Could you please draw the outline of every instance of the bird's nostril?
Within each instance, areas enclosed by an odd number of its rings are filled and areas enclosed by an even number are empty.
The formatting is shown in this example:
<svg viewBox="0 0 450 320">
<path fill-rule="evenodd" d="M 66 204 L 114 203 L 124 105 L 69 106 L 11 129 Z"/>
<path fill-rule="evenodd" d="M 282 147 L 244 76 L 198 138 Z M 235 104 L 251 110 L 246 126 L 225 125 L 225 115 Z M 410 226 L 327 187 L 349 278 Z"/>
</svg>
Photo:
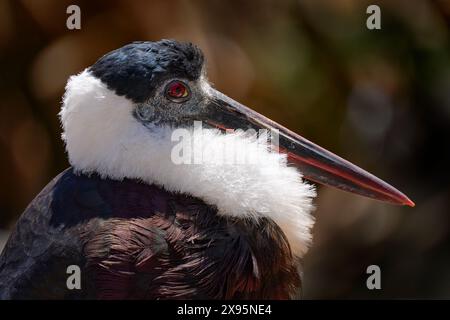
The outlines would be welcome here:
<svg viewBox="0 0 450 320">
<path fill-rule="evenodd" d="M 142 105 L 138 105 L 135 109 L 135 113 L 138 118 L 143 121 L 148 121 L 153 117 L 154 113 L 154 111 L 152 107 L 148 105 L 140 104 Z"/>
</svg>

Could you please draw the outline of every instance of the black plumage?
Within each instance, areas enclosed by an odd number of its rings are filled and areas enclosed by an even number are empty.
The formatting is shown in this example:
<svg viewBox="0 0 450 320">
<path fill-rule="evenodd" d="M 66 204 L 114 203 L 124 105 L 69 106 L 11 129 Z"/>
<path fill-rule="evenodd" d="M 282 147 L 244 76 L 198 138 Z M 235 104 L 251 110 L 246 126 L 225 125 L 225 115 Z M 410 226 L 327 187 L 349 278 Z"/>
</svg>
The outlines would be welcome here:
<svg viewBox="0 0 450 320">
<path fill-rule="evenodd" d="M 7 299 L 64 299 L 173 299 L 239 299 L 287 299 L 296 295 L 300 286 L 297 260 L 293 255 L 285 234 L 267 212 L 252 218 L 248 216 L 261 208 L 244 207 L 248 212 L 218 213 L 217 208 L 189 195 L 197 193 L 184 189 L 187 194 L 173 193 L 151 183 L 156 180 L 146 178 L 145 170 L 153 170 L 161 176 L 170 175 L 167 171 L 160 172 L 164 161 L 172 161 L 169 156 L 165 159 L 148 160 L 150 154 L 160 152 L 158 140 L 146 147 L 147 139 L 161 139 L 159 129 L 191 127 L 194 121 L 202 121 L 209 127 L 225 130 L 230 129 L 279 130 L 280 151 L 300 169 L 305 178 L 380 200 L 413 206 L 413 202 L 401 192 L 378 178 L 213 89 L 203 77 L 204 59 L 200 49 L 189 43 L 164 40 L 157 42 L 135 42 L 107 54 L 69 83 L 61 113 L 65 141 L 70 160 L 78 172 L 91 172 L 90 176 L 74 173 L 74 169 L 68 169 L 57 177 L 33 200 L 19 220 L 0 257 L 0 298 Z M 301 201 L 304 211 L 298 218 L 300 232 L 307 233 L 312 224 L 310 203 L 313 192 L 305 189 Z M 66 285 L 67 267 L 75 264 L 81 268 L 82 289 L 69 290 Z M 286 180 L 300 187 L 300 178 L 293 172 Z M 149 184 L 129 179 L 114 180 L 105 177 L 139 177 Z M 290 196 L 278 195 L 279 201 L 288 201 L 301 195 Z M 131 100 L 125 103 L 110 91 Z M 181 180 L 191 175 L 181 172 L 177 178 Z M 306 246 L 309 236 L 304 234 L 302 246 Z M 294 203 L 287 210 L 299 208 L 299 203 Z M 118 157 L 118 152 L 126 152 L 124 157 Z M 106 91 L 98 79 L 110 89 Z M 202 179 L 199 183 L 208 183 L 207 179 Z M 170 186 L 159 180 L 159 184 Z"/>
<path fill-rule="evenodd" d="M 286 299 L 296 295 L 300 282 L 296 262 L 291 253 L 287 242 L 278 226 L 270 220 L 262 218 L 259 222 L 219 216 L 215 207 L 207 205 L 199 199 L 185 195 L 168 192 L 158 186 L 127 179 L 120 181 L 103 179 L 96 175 L 76 175 L 71 167 L 57 177 L 33 200 L 19 220 L 0 258 L 0 298 L 7 299 L 230 299 L 242 298 L 265 299 L 271 298 Z M 70 290 L 66 287 L 67 267 L 74 264 L 81 267 L 82 290 Z"/>
<path fill-rule="evenodd" d="M 203 54 L 199 48 L 190 43 L 184 43 L 171 40 L 163 40 L 156 42 L 133 42 L 109 53 L 100 58 L 90 69 L 93 75 L 100 79 L 107 85 L 109 89 L 114 90 L 118 95 L 126 97 L 136 103 L 140 103 L 144 102 L 150 98 L 154 92 L 155 88 L 164 80 L 168 78 L 179 77 L 194 80 L 199 78 L 201 74 L 204 60 Z"/>
<path fill-rule="evenodd" d="M 227 217 L 218 214 L 217 208 L 189 195 L 169 192 L 158 186 L 128 179 L 118 181 L 92 174 L 77 174 L 70 168 L 51 181 L 30 204 L 20 218 L 0 257 L 0 299 L 205 299 L 270 298 L 287 299 L 297 294 L 300 286 L 298 264 L 282 231 L 273 221 L 267 218 L 251 219 Z M 89 68 L 90 74 L 101 81 L 112 91 L 151 111 L 155 118 L 145 119 L 153 124 L 167 116 L 175 124 L 187 112 L 190 119 L 202 119 L 202 113 L 219 105 L 208 105 L 203 91 L 194 88 L 189 101 L 181 103 L 166 99 L 154 91 L 170 80 L 180 78 L 184 81 L 197 80 L 203 72 L 204 56 L 195 45 L 168 40 L 156 42 L 136 42 L 106 54 Z M 67 267 L 75 264 L 81 268 L 81 289 L 69 290 L 66 285 Z M 140 124 L 147 128 L 147 122 L 140 120 Z M 95 108 L 88 102 L 84 108 Z"/>
</svg>

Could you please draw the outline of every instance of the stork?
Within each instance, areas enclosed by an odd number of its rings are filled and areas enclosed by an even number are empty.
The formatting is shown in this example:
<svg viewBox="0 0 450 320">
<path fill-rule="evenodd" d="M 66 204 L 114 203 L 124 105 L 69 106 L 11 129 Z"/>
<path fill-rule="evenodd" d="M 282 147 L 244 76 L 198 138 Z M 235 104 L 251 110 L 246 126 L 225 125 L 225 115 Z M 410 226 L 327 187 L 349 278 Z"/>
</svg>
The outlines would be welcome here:
<svg viewBox="0 0 450 320">
<path fill-rule="evenodd" d="M 305 179 L 390 203 L 411 206 L 415 205 L 407 196 L 378 178 L 226 96 L 213 88 L 207 81 L 203 54 L 196 45 L 170 40 L 155 42 L 135 42 L 106 54 L 91 66 L 68 80 L 60 114 L 63 132 L 62 136 L 71 166 L 52 180 L 28 206 L 18 221 L 0 257 L 0 299 L 287 299 L 296 297 L 301 285 L 299 264 L 311 243 L 315 189 Z M 173 130 L 184 129 L 198 139 L 192 125 L 194 121 L 201 121 L 205 126 L 203 141 L 213 148 L 233 142 L 238 153 L 258 156 L 258 164 L 208 163 L 180 164 L 173 161 Z M 266 148 L 259 148 L 256 140 L 239 132 L 224 134 L 225 129 L 261 129 L 278 130 L 279 152 Z M 67 267 L 74 265 L 81 269 L 81 288 L 73 290 L 66 287 Z"/>
</svg>

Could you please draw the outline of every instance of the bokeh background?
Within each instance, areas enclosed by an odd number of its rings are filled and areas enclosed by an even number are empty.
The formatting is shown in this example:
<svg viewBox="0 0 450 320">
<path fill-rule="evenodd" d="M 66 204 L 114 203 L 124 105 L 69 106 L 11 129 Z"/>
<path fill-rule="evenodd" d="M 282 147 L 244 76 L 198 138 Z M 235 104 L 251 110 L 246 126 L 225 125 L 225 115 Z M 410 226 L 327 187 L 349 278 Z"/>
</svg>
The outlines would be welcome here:
<svg viewBox="0 0 450 320">
<path fill-rule="evenodd" d="M 450 298 L 450 32 L 450 1 L 412 0 L 364 1 L 359 0 L 241 1 L 198 0 L 194 1 L 134 1 L 0 0 L 0 248 L 23 209 L 49 180 L 68 165 L 60 137 L 61 131 L 57 117 L 67 77 L 83 70 L 103 54 L 134 40 L 155 40 L 170 38 L 198 43 L 207 55 L 209 76 L 214 85 L 227 94 L 383 178 L 409 195 L 418 205 L 414 208 L 391 206 L 329 188 L 320 188 L 316 213 L 317 223 L 314 230 L 315 243 L 304 262 L 304 298 Z M 369 291 L 366 287 L 366 267 L 372 264 L 380 265 L 382 275 L 382 290 Z M 382 30 L 366 29 L 366 8 L 371 3 L 381 7 Z M 81 30 L 66 29 L 66 7 L 75 3 L 81 7 Z"/>
</svg>

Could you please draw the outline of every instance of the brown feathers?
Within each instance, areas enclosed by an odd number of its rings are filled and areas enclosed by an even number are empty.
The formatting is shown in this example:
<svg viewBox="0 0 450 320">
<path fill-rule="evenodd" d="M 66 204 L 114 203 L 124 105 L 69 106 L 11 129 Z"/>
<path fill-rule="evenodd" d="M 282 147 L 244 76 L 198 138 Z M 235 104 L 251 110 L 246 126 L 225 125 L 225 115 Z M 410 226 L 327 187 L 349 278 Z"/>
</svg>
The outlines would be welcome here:
<svg viewBox="0 0 450 320">
<path fill-rule="evenodd" d="M 181 299 L 287 299 L 295 295 L 301 282 L 287 242 L 280 230 L 272 221 L 263 218 L 257 225 L 253 222 L 227 218 L 217 216 L 215 210 L 196 200 L 185 198 L 170 201 L 169 212 L 156 212 L 146 218 L 114 219 L 105 222 L 95 236 L 87 241 L 85 249 L 89 269 L 97 285 L 97 294 L 98 298 Z"/>
<path fill-rule="evenodd" d="M 242 299 L 288 299 L 296 295 L 301 284 L 296 264 L 284 234 L 274 222 L 268 219 L 250 220 L 219 216 L 215 207 L 209 206 L 199 199 L 169 192 L 159 187 L 132 180 L 115 181 L 95 176 L 76 175 L 70 168 L 52 181 L 30 205 L 21 217 L 0 258 L 0 282 L 6 285 L 0 289 L 0 296 L 4 299 Z M 69 290 L 66 285 L 67 274 L 66 270 L 69 265 L 78 265 L 81 270 L 81 290 Z"/>
</svg>

